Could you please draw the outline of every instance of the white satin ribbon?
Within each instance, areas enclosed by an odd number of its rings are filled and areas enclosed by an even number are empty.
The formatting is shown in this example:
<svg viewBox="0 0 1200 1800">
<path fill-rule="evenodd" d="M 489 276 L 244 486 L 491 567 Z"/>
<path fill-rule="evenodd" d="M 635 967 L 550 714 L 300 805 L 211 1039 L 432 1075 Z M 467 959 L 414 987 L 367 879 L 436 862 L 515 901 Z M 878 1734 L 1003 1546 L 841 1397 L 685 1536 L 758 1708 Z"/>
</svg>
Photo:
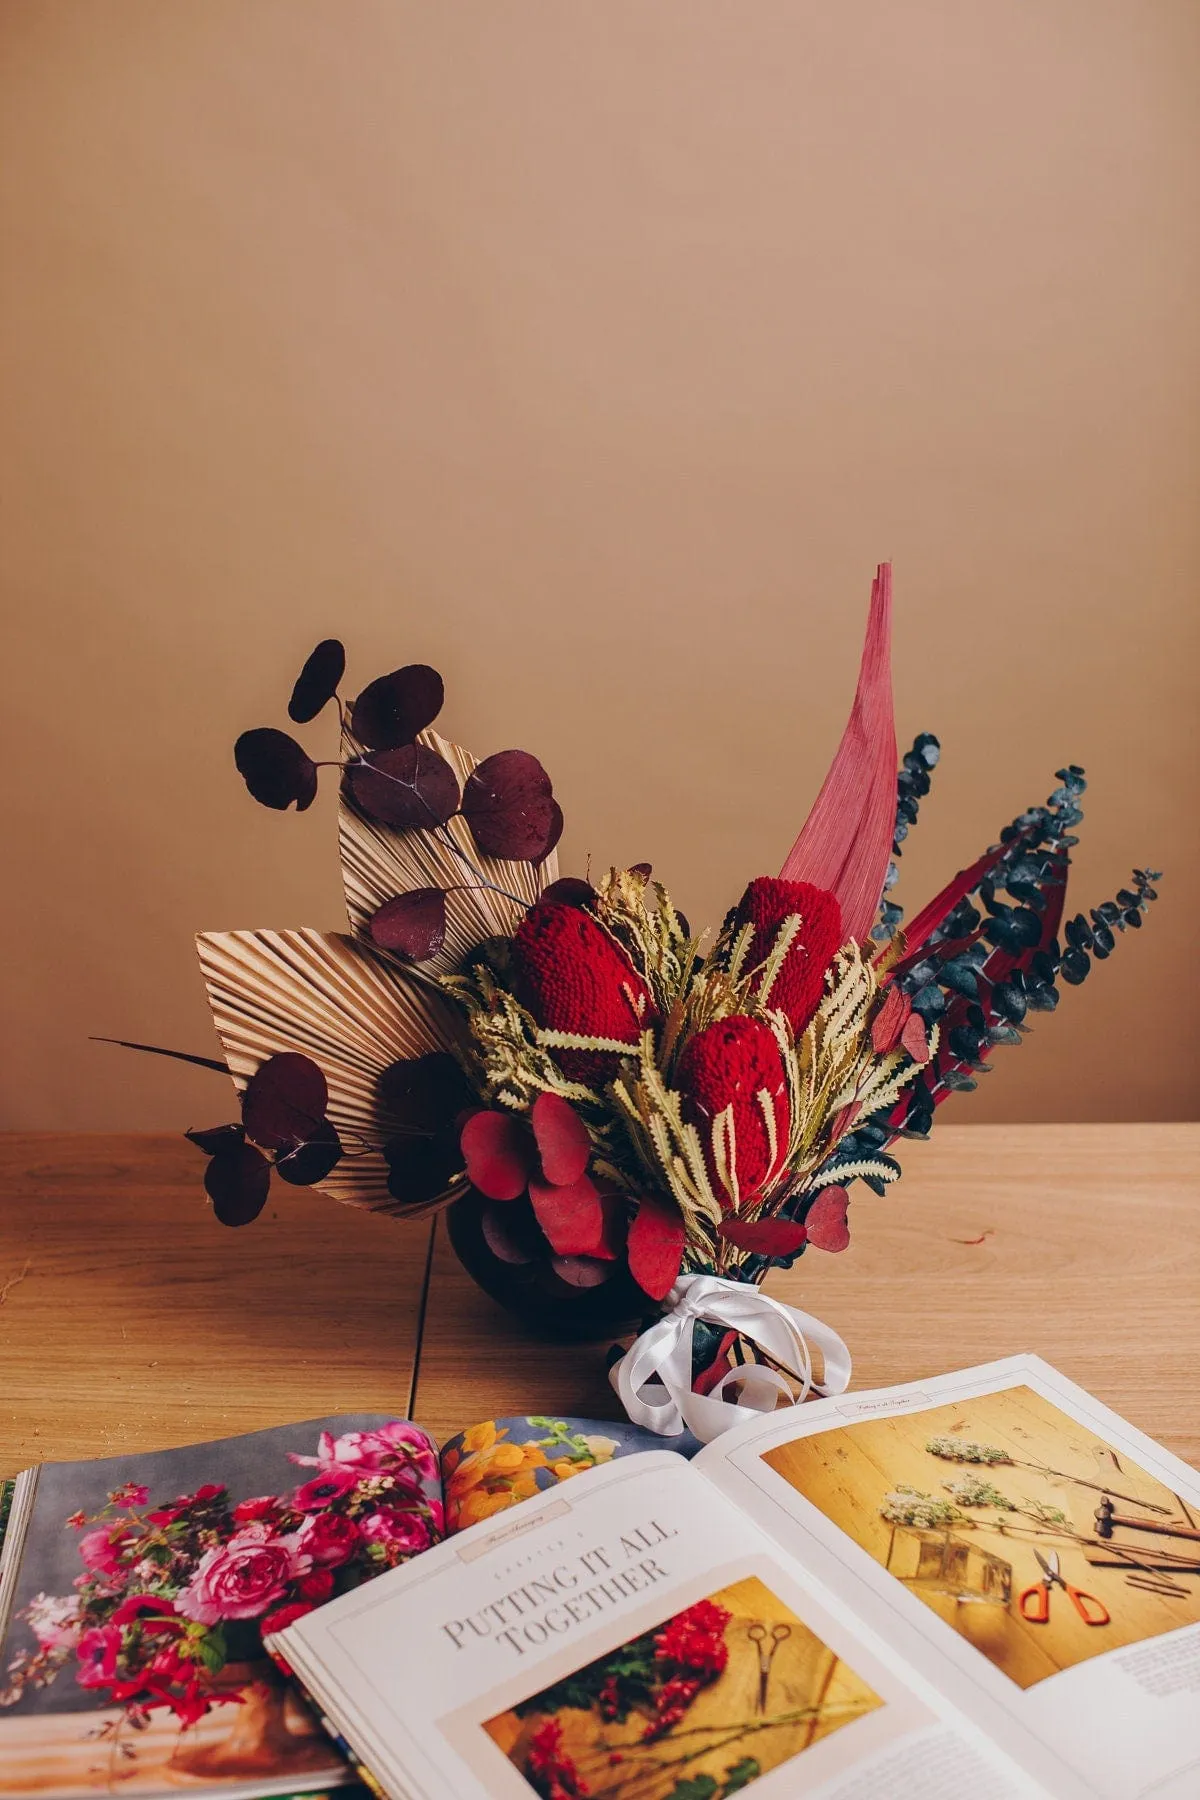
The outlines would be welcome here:
<svg viewBox="0 0 1200 1800">
<path fill-rule="evenodd" d="M 821 1396 L 843 1393 L 850 1382 L 851 1360 L 847 1344 L 828 1325 L 767 1295 L 754 1286 L 707 1274 L 681 1275 L 669 1293 L 670 1311 L 645 1330 L 610 1371 L 610 1380 L 632 1422 L 661 1435 L 672 1436 L 688 1430 L 705 1443 L 756 1414 L 775 1410 L 781 1396 L 799 1403 L 812 1391 Z M 707 1396 L 692 1390 L 693 1335 L 697 1319 L 735 1331 L 759 1347 L 800 1382 L 798 1397 L 780 1373 L 756 1363 L 732 1368 Z M 810 1344 L 822 1353 L 823 1381 L 814 1382 Z M 724 1398 L 726 1388 L 741 1382 L 741 1398 L 735 1402 Z"/>
</svg>

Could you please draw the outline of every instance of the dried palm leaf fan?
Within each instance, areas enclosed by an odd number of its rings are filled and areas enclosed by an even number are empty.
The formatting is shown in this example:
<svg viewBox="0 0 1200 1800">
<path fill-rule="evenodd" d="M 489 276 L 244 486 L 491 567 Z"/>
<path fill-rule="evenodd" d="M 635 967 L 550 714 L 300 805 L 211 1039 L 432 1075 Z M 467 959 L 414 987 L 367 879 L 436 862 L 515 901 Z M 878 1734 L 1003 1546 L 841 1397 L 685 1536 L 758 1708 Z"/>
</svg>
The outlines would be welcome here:
<svg viewBox="0 0 1200 1800">
<path fill-rule="evenodd" d="M 891 570 L 882 565 L 873 586 L 858 686 L 843 739 L 815 803 L 778 876 L 753 879 L 716 934 L 695 935 L 647 866 L 611 869 L 598 883 L 559 877 L 555 852 L 563 817 L 538 759 L 515 749 L 476 759 L 432 730 L 444 702 L 440 676 L 414 664 L 372 682 L 347 706 L 338 696 L 346 657 L 335 639 L 318 645 L 295 683 L 288 714 L 303 725 L 336 700 L 341 721 L 339 838 L 350 930 L 202 933 L 198 944 L 219 1038 L 241 1099 L 240 1122 L 188 1134 L 209 1158 L 205 1185 L 223 1224 L 247 1225 L 263 1207 L 272 1173 L 350 1204 L 412 1218 L 448 1208 L 453 1242 L 481 1284 L 540 1326 L 591 1331 L 658 1310 L 688 1274 L 751 1285 L 804 1251 L 845 1249 L 848 1184 L 859 1179 L 880 1194 L 901 1172 L 889 1150 L 897 1136 L 926 1136 L 942 1100 L 976 1084 L 997 1044 L 1019 1042 L 1031 1013 L 1056 1007 L 1060 980 L 1077 985 L 1154 900 L 1153 872 L 1135 871 L 1131 886 L 1061 929 L 1068 865 L 1085 784 L 1077 766 L 1063 768 L 1047 803 L 1024 812 L 907 927 L 891 897 L 898 857 L 940 754 L 936 737 L 922 733 L 897 768 L 890 672 Z M 316 793 L 319 766 L 292 736 L 269 728 L 244 733 L 234 755 L 252 796 L 269 808 L 306 810 Z M 698 1332 L 696 1358 L 724 1368 L 737 1332 Z"/>
</svg>

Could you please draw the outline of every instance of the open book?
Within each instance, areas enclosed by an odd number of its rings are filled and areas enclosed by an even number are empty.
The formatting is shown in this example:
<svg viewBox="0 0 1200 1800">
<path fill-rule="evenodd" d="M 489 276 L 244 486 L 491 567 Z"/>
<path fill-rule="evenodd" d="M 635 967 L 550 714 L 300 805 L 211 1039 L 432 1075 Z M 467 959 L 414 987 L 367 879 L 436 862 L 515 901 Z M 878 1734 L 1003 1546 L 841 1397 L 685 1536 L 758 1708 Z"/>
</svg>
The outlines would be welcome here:
<svg viewBox="0 0 1200 1800">
<path fill-rule="evenodd" d="M 756 1800 L 1004 1800 L 1013 1795 L 1194 1800 L 1200 1793 L 1200 1477 L 1035 1357 L 1020 1357 L 922 1383 L 827 1400 L 752 1420 L 687 1460 L 657 1451 L 619 1458 L 489 1519 L 270 1636 L 270 1645 L 389 1800 L 720 1800 L 753 1787 Z"/>
<path fill-rule="evenodd" d="M 310 1794 L 355 1780 L 345 1758 L 264 1650 L 262 1637 L 428 1550 L 445 1535 L 625 1452 L 662 1442 L 633 1427 L 541 1418 L 488 1421 L 438 1447 L 423 1430 L 386 1415 L 353 1415 L 162 1452 L 39 1467 L 0 1485 L 0 1797 L 59 1800 L 112 1793 L 151 1798 L 187 1792 L 244 1800 L 261 1795 Z"/>
</svg>

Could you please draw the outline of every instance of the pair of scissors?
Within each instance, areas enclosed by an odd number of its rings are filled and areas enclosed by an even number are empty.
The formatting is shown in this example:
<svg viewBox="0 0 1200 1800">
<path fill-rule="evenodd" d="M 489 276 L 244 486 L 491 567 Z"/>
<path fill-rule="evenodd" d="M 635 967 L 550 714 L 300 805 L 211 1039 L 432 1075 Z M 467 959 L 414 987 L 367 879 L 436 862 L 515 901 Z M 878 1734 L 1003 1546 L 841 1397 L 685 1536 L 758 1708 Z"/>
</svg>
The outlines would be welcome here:
<svg viewBox="0 0 1200 1800">
<path fill-rule="evenodd" d="M 751 1624 L 747 1629 L 747 1637 L 757 1646 L 759 1662 L 759 1683 L 757 1709 L 758 1713 L 765 1715 L 771 1665 L 780 1644 L 791 1636 L 790 1625 L 781 1622 L 769 1629 L 762 1623 Z"/>
<path fill-rule="evenodd" d="M 1018 1605 L 1021 1616 L 1029 1622 L 1047 1623 L 1050 1615 L 1050 1595 L 1053 1587 L 1058 1586 L 1063 1588 L 1082 1620 L 1091 1627 L 1110 1623 L 1110 1615 L 1103 1603 L 1096 1597 L 1074 1587 L 1061 1575 L 1059 1555 L 1052 1550 L 1046 1558 L 1035 1547 L 1034 1554 L 1043 1571 L 1042 1580 L 1020 1593 Z"/>
</svg>

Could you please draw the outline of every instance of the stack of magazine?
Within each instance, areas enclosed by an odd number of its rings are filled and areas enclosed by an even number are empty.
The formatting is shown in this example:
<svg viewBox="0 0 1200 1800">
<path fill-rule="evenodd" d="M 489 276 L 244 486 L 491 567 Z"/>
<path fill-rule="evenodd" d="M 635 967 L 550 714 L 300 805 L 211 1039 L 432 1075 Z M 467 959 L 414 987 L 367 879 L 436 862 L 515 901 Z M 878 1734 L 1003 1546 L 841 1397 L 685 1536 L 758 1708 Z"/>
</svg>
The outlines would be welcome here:
<svg viewBox="0 0 1200 1800">
<path fill-rule="evenodd" d="M 487 1421 L 437 1448 L 419 1428 L 375 1415 L 325 1420 L 162 1454 L 33 1469 L 10 1485 L 0 1571 L 0 1797 L 343 1794 L 357 1783 L 396 1800 L 721 1800 L 753 1788 L 755 1800 L 1006 1800 L 1017 1795 L 1193 1800 L 1200 1795 L 1200 1476 L 1035 1357 L 1021 1356 L 948 1376 L 762 1415 L 704 1448 L 616 1424 L 544 1417 Z"/>
</svg>

